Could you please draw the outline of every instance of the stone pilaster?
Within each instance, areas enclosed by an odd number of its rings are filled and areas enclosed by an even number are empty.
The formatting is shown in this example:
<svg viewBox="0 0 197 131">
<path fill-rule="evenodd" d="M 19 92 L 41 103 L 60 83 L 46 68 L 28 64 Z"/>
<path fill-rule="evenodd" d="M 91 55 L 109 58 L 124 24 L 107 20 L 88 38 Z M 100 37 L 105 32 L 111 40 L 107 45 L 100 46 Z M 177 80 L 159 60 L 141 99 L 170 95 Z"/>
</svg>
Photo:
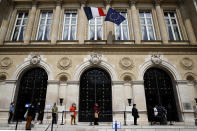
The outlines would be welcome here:
<svg viewBox="0 0 197 131">
<path fill-rule="evenodd" d="M 168 34 L 166 26 L 164 19 L 164 16 L 161 9 L 160 5 L 162 0 L 154 0 L 154 2 L 156 10 L 157 18 L 159 26 L 161 37 L 162 42 L 165 44 L 169 43 L 168 42 Z"/>
<path fill-rule="evenodd" d="M 12 4 L 11 6 L 10 4 L 10 7 L 7 12 L 7 9 L 6 11 L 7 15 L 4 15 L 4 17 L 2 21 L 2 24 L 0 30 L 0 45 L 4 43 L 6 35 L 8 30 L 9 22 L 10 18 L 12 15 L 13 10 L 13 3 L 9 3 Z"/>
<path fill-rule="evenodd" d="M 61 10 L 61 6 L 62 0 L 57 0 L 55 13 L 54 18 L 53 26 L 52 27 L 51 42 L 52 44 L 56 44 L 58 38 L 58 34 L 59 28 L 58 29 L 59 25 L 60 17 Z"/>
<path fill-rule="evenodd" d="M 134 35 L 135 43 L 138 44 L 141 42 L 141 35 L 140 30 L 139 19 L 137 13 L 136 4 L 137 0 L 129 0 L 131 9 L 132 20 Z"/>
<path fill-rule="evenodd" d="M 196 39 L 193 28 L 192 27 L 191 21 L 189 17 L 188 18 L 189 15 L 186 8 L 185 7 L 184 1 L 180 0 L 178 0 L 179 8 L 180 6 L 180 11 L 182 15 L 183 20 L 186 30 L 188 38 L 191 44 L 195 44 L 196 43 Z"/>
<path fill-rule="evenodd" d="M 29 44 L 31 39 L 31 36 L 32 32 L 35 19 L 36 12 L 37 8 L 37 1 L 36 0 L 32 2 L 32 7 L 29 15 L 28 22 L 26 28 L 26 30 L 24 36 L 24 42 L 25 44 Z"/>
<path fill-rule="evenodd" d="M 105 26 L 105 33 L 103 32 L 105 35 L 105 39 L 107 39 L 107 44 L 112 44 L 114 37 L 113 39 L 114 33 L 114 24 L 112 22 L 106 21 L 108 22 L 104 22 Z M 107 12 L 111 6 L 111 1 L 113 0 L 104 0 L 104 2 L 106 9 L 106 14 Z"/>
<path fill-rule="evenodd" d="M 86 33 L 87 35 L 86 31 L 87 21 L 88 23 L 87 18 L 84 11 L 83 7 L 85 7 L 86 3 L 87 0 L 82 0 L 81 3 L 81 8 L 79 10 L 78 21 L 79 19 L 78 24 L 78 31 L 77 29 L 78 33 L 77 32 L 78 35 L 77 36 L 80 44 L 84 44 L 84 40 L 86 39 Z"/>
</svg>

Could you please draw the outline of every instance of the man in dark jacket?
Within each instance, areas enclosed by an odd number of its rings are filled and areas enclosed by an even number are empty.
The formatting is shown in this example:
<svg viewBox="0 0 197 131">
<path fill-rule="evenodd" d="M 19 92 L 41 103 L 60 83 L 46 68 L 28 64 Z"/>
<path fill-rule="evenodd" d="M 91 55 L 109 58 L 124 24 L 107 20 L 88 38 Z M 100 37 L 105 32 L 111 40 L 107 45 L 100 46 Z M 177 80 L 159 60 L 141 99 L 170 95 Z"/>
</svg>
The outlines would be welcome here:
<svg viewBox="0 0 197 131">
<path fill-rule="evenodd" d="M 132 113 L 133 118 L 134 116 L 134 125 L 137 125 L 137 118 L 139 118 L 138 109 L 137 111 L 136 104 L 133 104 Z"/>
</svg>

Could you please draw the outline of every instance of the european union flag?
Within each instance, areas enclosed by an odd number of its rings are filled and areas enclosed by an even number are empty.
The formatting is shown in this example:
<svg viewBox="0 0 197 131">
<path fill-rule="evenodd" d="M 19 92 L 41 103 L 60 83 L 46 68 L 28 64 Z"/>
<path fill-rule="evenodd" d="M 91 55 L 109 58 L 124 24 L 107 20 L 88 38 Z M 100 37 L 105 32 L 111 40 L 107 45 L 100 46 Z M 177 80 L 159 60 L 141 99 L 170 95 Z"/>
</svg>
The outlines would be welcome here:
<svg viewBox="0 0 197 131">
<path fill-rule="evenodd" d="M 110 7 L 107 13 L 107 17 L 106 15 L 105 21 L 109 21 L 114 23 L 118 25 L 120 25 L 125 19 L 126 18 L 118 13 L 118 12 L 111 8 Z"/>
</svg>

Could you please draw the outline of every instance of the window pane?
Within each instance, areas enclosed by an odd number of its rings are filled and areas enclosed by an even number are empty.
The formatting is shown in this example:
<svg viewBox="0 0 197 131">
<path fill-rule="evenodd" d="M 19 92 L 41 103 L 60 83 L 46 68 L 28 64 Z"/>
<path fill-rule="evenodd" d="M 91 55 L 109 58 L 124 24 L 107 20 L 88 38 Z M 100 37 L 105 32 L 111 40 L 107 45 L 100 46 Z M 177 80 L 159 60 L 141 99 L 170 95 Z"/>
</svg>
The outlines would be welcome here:
<svg viewBox="0 0 197 131">
<path fill-rule="evenodd" d="M 95 29 L 94 26 L 90 26 L 90 40 L 94 40 Z"/>
<path fill-rule="evenodd" d="M 76 18 L 72 18 L 72 20 L 71 24 L 76 24 Z"/>
<path fill-rule="evenodd" d="M 143 18 L 141 18 L 140 21 L 141 24 L 145 24 L 145 19 Z"/>
<path fill-rule="evenodd" d="M 50 26 L 46 26 L 46 27 L 45 31 L 46 29 L 45 33 L 44 40 L 49 40 L 50 30 Z"/>
<path fill-rule="evenodd" d="M 52 19 L 48 19 L 47 22 L 47 24 L 51 24 L 52 23 Z"/>
<path fill-rule="evenodd" d="M 21 31 L 19 35 L 19 40 L 22 41 L 23 40 L 25 27 L 21 27 Z"/>
<path fill-rule="evenodd" d="M 18 18 L 22 18 L 23 14 L 24 13 L 19 13 Z"/>
<path fill-rule="evenodd" d="M 166 24 L 170 24 L 170 23 L 169 19 L 165 19 Z"/>
<path fill-rule="evenodd" d="M 27 23 L 27 19 L 24 19 L 22 25 L 26 25 Z"/>
<path fill-rule="evenodd" d="M 75 40 L 75 38 L 76 26 L 71 26 L 71 31 L 70 40 Z"/>
<path fill-rule="evenodd" d="M 95 19 L 91 19 L 90 22 L 90 24 L 95 24 Z"/>
<path fill-rule="evenodd" d="M 17 19 L 16 25 L 20 25 L 22 20 L 20 18 L 18 21 Z"/>
<path fill-rule="evenodd" d="M 116 24 L 116 40 L 121 40 L 121 33 L 120 26 L 117 26 Z"/>
<path fill-rule="evenodd" d="M 148 40 L 147 31 L 146 30 L 146 26 L 142 26 L 142 39 L 144 40 Z"/>
<path fill-rule="evenodd" d="M 97 24 L 102 24 L 102 19 L 101 18 L 97 18 Z"/>
<path fill-rule="evenodd" d="M 168 26 L 168 31 L 170 40 L 174 40 L 172 30 L 170 26 Z"/>
<path fill-rule="evenodd" d="M 63 40 L 68 40 L 68 36 L 69 26 L 64 26 L 64 29 Z"/>
<path fill-rule="evenodd" d="M 70 20 L 71 19 L 67 18 L 65 20 L 65 24 L 69 24 Z"/>
<path fill-rule="evenodd" d="M 72 17 L 76 17 L 77 15 L 77 13 L 72 13 Z"/>
<path fill-rule="evenodd" d="M 41 20 L 40 24 L 43 25 L 45 24 L 45 19 L 41 19 Z"/>
<path fill-rule="evenodd" d="M 128 30 L 127 26 L 123 26 L 123 40 L 128 40 Z"/>
<path fill-rule="evenodd" d="M 174 12 L 170 12 L 170 17 L 175 17 L 174 13 L 175 14 Z"/>
<path fill-rule="evenodd" d="M 150 18 L 151 16 L 150 12 L 146 12 L 146 17 Z"/>
<path fill-rule="evenodd" d="M 102 26 L 97 26 L 97 40 L 102 40 Z"/>
<path fill-rule="evenodd" d="M 177 24 L 175 19 L 172 19 L 172 24 Z"/>
<path fill-rule="evenodd" d="M 144 17 L 144 13 L 142 12 L 140 12 L 140 17 Z"/>
<path fill-rule="evenodd" d="M 52 18 L 52 13 L 50 12 L 48 12 L 48 18 Z"/>
<path fill-rule="evenodd" d="M 19 27 L 16 27 L 14 31 L 13 38 L 12 39 L 13 41 L 17 41 L 17 37 L 19 32 Z"/>
<path fill-rule="evenodd" d="M 167 17 L 168 17 L 168 13 L 166 12 L 164 12 L 164 16 Z"/>
<path fill-rule="evenodd" d="M 151 18 L 148 18 L 147 20 L 147 24 L 151 24 L 152 26 L 152 22 Z"/>
<path fill-rule="evenodd" d="M 66 13 L 66 17 L 70 17 L 70 13 Z"/>
<path fill-rule="evenodd" d="M 178 27 L 176 26 L 174 26 L 174 31 L 176 39 L 176 40 L 180 40 L 181 39 L 179 34 Z"/>
<path fill-rule="evenodd" d="M 38 36 L 37 40 L 42 40 L 43 32 L 44 26 L 40 26 L 39 29 Z"/>
<path fill-rule="evenodd" d="M 28 16 L 28 13 L 25 13 L 25 18 L 29 17 Z"/>
<path fill-rule="evenodd" d="M 153 28 L 154 27 L 150 26 L 148 28 L 150 40 L 155 40 L 154 35 Z"/>
<path fill-rule="evenodd" d="M 46 12 L 42 12 L 41 18 L 46 18 Z"/>
</svg>

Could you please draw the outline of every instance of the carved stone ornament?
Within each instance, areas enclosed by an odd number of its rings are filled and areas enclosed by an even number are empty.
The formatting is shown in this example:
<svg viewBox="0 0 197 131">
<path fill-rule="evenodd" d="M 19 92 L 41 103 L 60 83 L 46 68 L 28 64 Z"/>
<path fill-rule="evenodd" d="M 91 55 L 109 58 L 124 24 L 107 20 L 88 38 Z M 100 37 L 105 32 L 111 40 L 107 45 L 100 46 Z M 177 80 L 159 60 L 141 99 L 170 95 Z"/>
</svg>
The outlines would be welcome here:
<svg viewBox="0 0 197 131">
<path fill-rule="evenodd" d="M 121 68 L 125 70 L 130 69 L 131 70 L 134 66 L 133 60 L 128 57 L 124 57 L 120 60 L 119 64 Z"/>
<path fill-rule="evenodd" d="M 156 64 L 157 65 L 161 64 L 162 62 L 161 55 L 159 54 L 152 54 L 151 59 L 152 63 Z"/>
<path fill-rule="evenodd" d="M 30 64 L 34 65 L 39 64 L 41 59 L 40 55 L 32 55 L 30 60 Z"/>
<path fill-rule="evenodd" d="M 58 61 L 57 66 L 59 69 L 64 70 L 68 69 L 71 65 L 71 60 L 69 58 L 65 57 L 62 58 Z"/>
<path fill-rule="evenodd" d="M 180 62 L 181 66 L 186 70 L 191 70 L 193 67 L 193 60 L 187 57 L 183 58 Z"/>
<path fill-rule="evenodd" d="M 91 56 L 91 57 L 89 61 L 90 61 L 90 63 L 94 64 L 92 65 L 97 65 L 101 63 L 101 59 L 102 55 L 103 54 L 93 53 L 89 55 Z"/>
<path fill-rule="evenodd" d="M 9 69 L 13 62 L 12 62 L 11 58 L 7 57 L 5 57 L 0 61 L 0 65 L 1 69 Z"/>
</svg>

